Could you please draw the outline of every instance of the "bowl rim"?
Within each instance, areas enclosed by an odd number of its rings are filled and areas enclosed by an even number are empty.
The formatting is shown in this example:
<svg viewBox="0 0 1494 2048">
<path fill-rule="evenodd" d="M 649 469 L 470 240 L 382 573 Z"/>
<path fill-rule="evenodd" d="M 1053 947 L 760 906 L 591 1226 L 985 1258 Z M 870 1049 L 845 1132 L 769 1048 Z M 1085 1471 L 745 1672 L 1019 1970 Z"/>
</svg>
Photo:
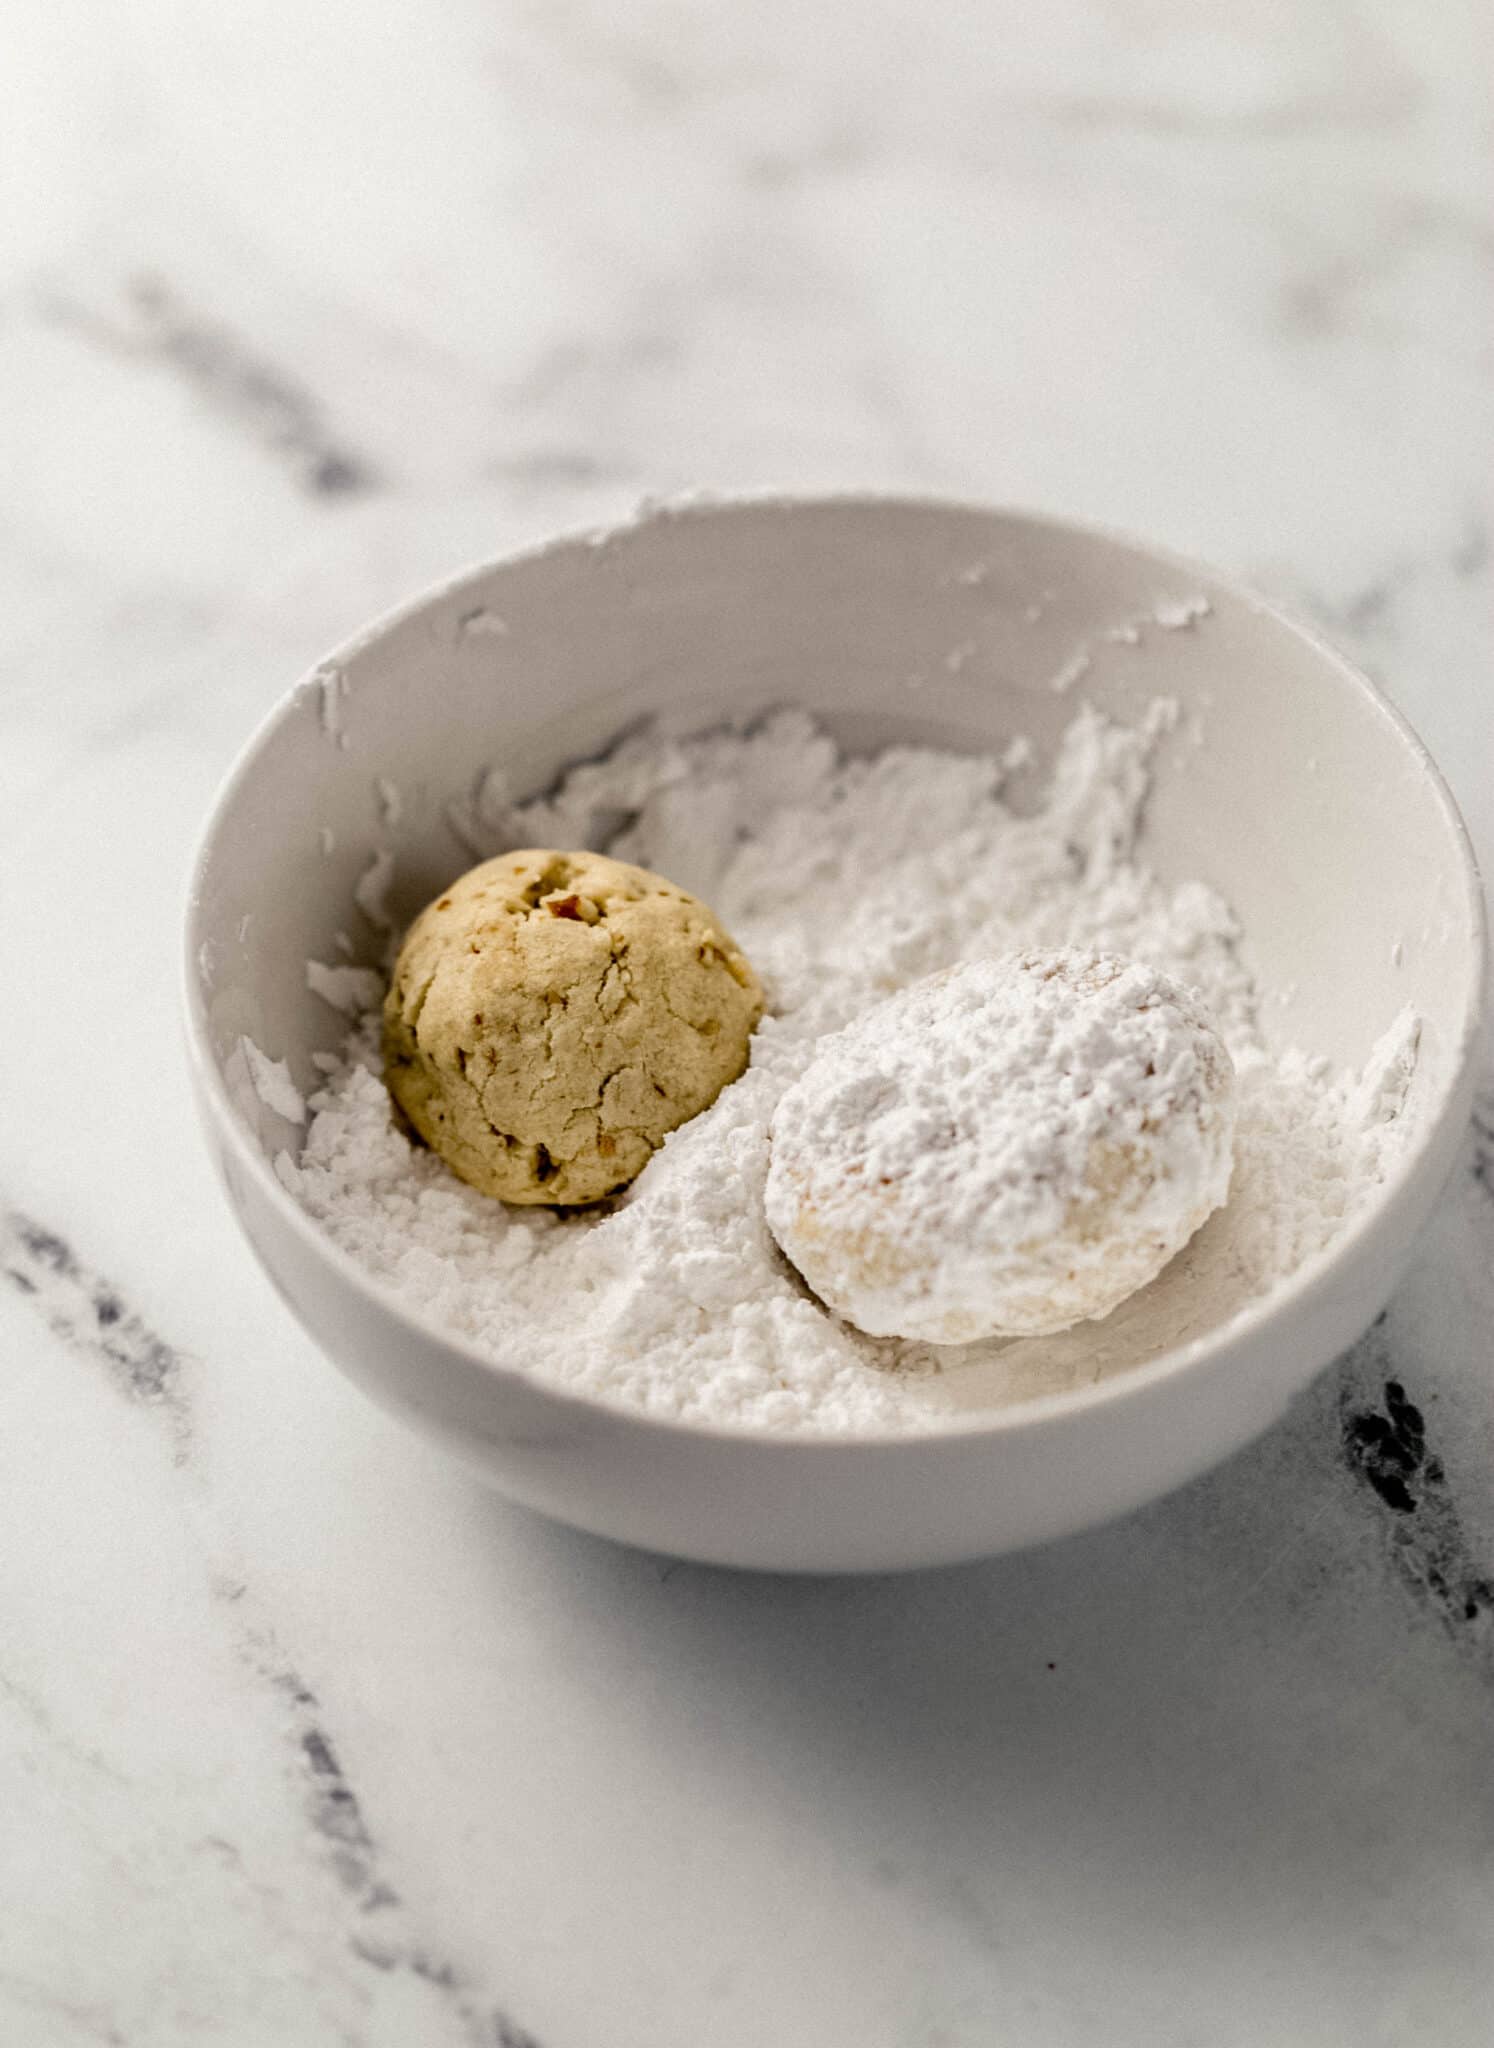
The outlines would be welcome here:
<svg viewBox="0 0 1494 2048">
<path fill-rule="evenodd" d="M 822 493 L 706 493 L 642 500 L 632 515 L 613 524 L 578 527 L 459 569 L 378 614 L 319 659 L 274 702 L 236 753 L 209 807 L 189 865 L 181 959 L 183 1015 L 190 1067 L 217 1129 L 281 1220 L 316 1256 L 410 1336 L 458 1353 L 466 1363 L 593 1421 L 762 1451 L 823 1454 L 1010 1436 L 1136 1399 L 1255 1337 L 1328 1292 L 1335 1273 L 1405 1200 L 1467 1089 L 1479 1051 L 1489 943 L 1487 911 L 1477 854 L 1447 780 L 1407 718 L 1378 685 L 1312 624 L 1213 566 L 1110 526 L 1002 504 L 913 493 L 846 490 Z M 1144 556 L 1168 574 L 1210 585 L 1292 632 L 1338 672 L 1407 749 L 1429 785 L 1457 850 L 1471 960 L 1452 1059 L 1440 1093 L 1390 1171 L 1347 1228 L 1278 1284 L 1212 1328 L 1089 1385 L 1018 1399 L 997 1409 L 952 1412 L 909 1426 L 825 1432 L 662 1416 L 605 1395 L 586 1392 L 495 1357 L 458 1331 L 421 1311 L 339 1245 L 285 1187 L 235 1112 L 211 1048 L 200 959 L 203 937 L 198 927 L 206 871 L 223 817 L 281 723 L 320 674 L 343 665 L 396 628 L 501 570 L 581 548 L 600 549 L 664 522 L 727 517 L 745 512 L 958 513 L 1095 541 Z"/>
</svg>

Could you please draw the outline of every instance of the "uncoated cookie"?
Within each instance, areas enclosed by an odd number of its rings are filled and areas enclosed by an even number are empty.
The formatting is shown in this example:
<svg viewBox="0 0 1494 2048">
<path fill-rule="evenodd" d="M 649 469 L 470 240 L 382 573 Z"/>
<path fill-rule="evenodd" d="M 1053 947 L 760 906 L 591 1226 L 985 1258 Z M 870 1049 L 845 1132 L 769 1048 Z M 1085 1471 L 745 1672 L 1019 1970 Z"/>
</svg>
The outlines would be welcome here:
<svg viewBox="0 0 1494 2048">
<path fill-rule="evenodd" d="M 705 1109 L 746 1066 L 750 1034 L 762 1010 L 762 990 L 752 967 L 706 905 L 653 872 L 593 853 L 529 849 L 500 856 L 467 872 L 422 912 L 406 933 L 384 1007 L 383 1046 L 387 1088 L 411 1125 L 463 1180 L 490 1195 L 514 1204 L 587 1205 L 617 1193 L 636 1176 L 669 1131 Z"/>
</svg>

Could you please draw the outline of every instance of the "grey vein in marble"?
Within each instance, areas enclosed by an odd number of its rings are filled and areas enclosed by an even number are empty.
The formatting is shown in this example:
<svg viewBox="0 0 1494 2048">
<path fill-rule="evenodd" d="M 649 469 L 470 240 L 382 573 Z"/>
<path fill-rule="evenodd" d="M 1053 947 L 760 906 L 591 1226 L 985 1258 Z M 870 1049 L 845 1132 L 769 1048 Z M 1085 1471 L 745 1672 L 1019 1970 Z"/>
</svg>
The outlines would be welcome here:
<svg viewBox="0 0 1494 2048">
<path fill-rule="evenodd" d="M 1418 1600 L 1428 1606 L 1461 1647 L 1474 1653 L 1494 1678 L 1494 1579 L 1479 1567 L 1448 1485 L 1444 1463 L 1429 1440 L 1426 1418 L 1400 1379 L 1386 1333 L 1387 1316 L 1383 1314 L 1341 1367 L 1340 1404 L 1343 1450 L 1350 1471 L 1360 1478 L 1390 1516 L 1384 1533 L 1395 1569 Z"/>
<path fill-rule="evenodd" d="M 376 490 L 382 481 L 372 463 L 331 433 L 318 400 L 293 377 L 223 325 L 188 309 L 162 279 L 140 275 L 127 285 L 123 319 L 84 305 L 72 296 L 48 288 L 36 296 L 37 309 L 47 318 L 122 359 L 158 364 L 177 377 L 213 412 L 243 430 L 284 463 L 300 487 L 318 497 L 342 497 Z"/>
<path fill-rule="evenodd" d="M 83 1266 L 62 1236 L 15 1210 L 0 1211 L 0 1269 L 9 1287 L 29 1298 L 50 1329 L 73 1351 L 103 1366 L 113 1385 L 129 1399 L 161 1412 L 178 1462 L 185 1458 L 190 1434 L 190 1413 L 183 1385 L 183 1357 L 131 1311 L 111 1283 Z"/>
<path fill-rule="evenodd" d="M 1471 1172 L 1474 1183 L 1490 1201 L 1494 1203 L 1494 1091 L 1486 1091 L 1475 1104 L 1471 1124 L 1473 1153 Z"/>
<path fill-rule="evenodd" d="M 351 1954 L 380 1973 L 407 1972 L 439 1993 L 471 2048 L 539 2048 L 534 2038 L 503 2010 L 482 1998 L 468 1972 L 416 1935 L 406 1903 L 387 1877 L 361 1805 L 325 1725 L 317 1696 L 295 1671 L 267 1660 L 258 1667 L 289 1706 L 307 1817 L 358 1917 L 347 1939 Z"/>
<path fill-rule="evenodd" d="M 270 1697 L 284 1704 L 292 1781 L 297 1785 L 308 1827 L 348 1904 L 347 1950 L 355 1959 L 382 1974 L 406 1972 L 437 1995 L 467 2048 L 539 2048 L 533 2036 L 482 1995 L 469 1972 L 422 1936 L 413 1913 L 383 1868 L 383 1859 L 313 1688 L 283 1658 L 271 1629 L 256 1620 L 245 1580 L 219 1570 L 209 1576 L 213 1604 L 229 1617 L 235 1654 L 263 1683 Z M 184 1382 L 190 1362 L 128 1307 L 112 1283 L 86 1267 L 59 1234 L 12 1209 L 0 1213 L 0 1271 L 13 1291 L 25 1298 L 72 1355 L 103 1366 L 114 1388 L 160 1416 L 178 1468 L 188 1459 L 192 1420 Z M 128 1781 L 104 1754 L 79 1744 L 61 1728 L 44 1700 L 0 1669 L 0 1699 L 25 1716 L 49 1746 L 124 1786 Z M 239 1854 L 231 1842 L 218 1840 L 219 1851 L 232 1862 Z M 51 2007 L 78 2016 L 65 2002 L 50 1996 Z M 106 2030 L 99 2039 L 123 2039 Z"/>
</svg>

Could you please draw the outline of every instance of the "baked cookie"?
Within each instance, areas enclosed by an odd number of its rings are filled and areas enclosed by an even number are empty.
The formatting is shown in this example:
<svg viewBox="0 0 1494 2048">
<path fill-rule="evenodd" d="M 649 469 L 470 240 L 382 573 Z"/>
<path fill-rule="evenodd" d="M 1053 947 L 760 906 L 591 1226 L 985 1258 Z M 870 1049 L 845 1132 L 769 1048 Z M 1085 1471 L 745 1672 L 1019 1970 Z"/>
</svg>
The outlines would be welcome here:
<svg viewBox="0 0 1494 2048">
<path fill-rule="evenodd" d="M 488 1194 L 514 1204 L 589 1204 L 615 1194 L 634 1178 L 669 1131 L 704 1110 L 747 1063 L 749 1037 L 762 1009 L 762 989 L 748 961 L 705 904 L 650 871 L 587 852 L 527 850 L 502 855 L 467 872 L 419 915 L 405 937 L 384 1006 L 383 1047 L 387 1088 L 411 1125 L 461 1178 Z"/>
<path fill-rule="evenodd" d="M 909 986 L 828 1039 L 776 1107 L 765 1196 L 767 1220 L 780 1247 L 830 1308 L 867 1333 L 943 1344 L 1052 1332 L 1107 1313 L 1159 1272 L 1228 1194 L 1235 1119 L 1235 1072 L 1219 1032 L 1197 998 L 1157 970 L 1113 957 L 1059 950 L 967 963 Z"/>
</svg>

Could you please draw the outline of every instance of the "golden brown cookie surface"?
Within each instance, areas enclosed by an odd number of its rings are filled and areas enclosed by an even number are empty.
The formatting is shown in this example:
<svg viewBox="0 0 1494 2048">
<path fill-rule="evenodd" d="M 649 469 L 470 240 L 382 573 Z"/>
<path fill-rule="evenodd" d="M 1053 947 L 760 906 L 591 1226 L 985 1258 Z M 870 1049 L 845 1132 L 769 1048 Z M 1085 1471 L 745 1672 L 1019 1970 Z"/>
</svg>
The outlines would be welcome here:
<svg viewBox="0 0 1494 2048">
<path fill-rule="evenodd" d="M 591 853 L 530 849 L 499 856 L 467 872 L 421 913 L 405 936 L 384 1008 L 383 1045 L 387 1086 L 412 1127 L 470 1184 L 511 1204 L 586 1204 L 614 1194 L 634 1178 L 668 1131 L 705 1109 L 746 1064 L 750 1033 L 762 1010 L 762 990 L 748 961 L 705 904 L 647 870 Z"/>
</svg>

